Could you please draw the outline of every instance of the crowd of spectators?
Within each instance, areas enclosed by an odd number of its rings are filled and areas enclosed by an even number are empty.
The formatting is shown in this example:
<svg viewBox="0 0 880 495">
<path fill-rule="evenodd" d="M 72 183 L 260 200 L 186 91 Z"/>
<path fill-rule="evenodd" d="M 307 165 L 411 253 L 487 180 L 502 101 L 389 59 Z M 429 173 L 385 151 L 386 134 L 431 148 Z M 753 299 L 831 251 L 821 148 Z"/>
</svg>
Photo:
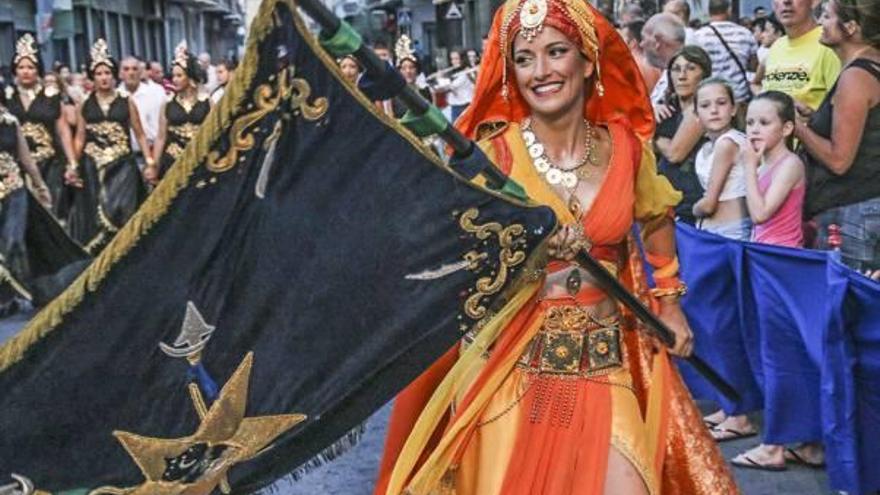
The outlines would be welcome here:
<svg viewBox="0 0 880 495">
<path fill-rule="evenodd" d="M 687 1 L 669 0 L 659 13 L 644 19 L 638 6 L 624 7 L 619 18 L 618 29 L 638 62 L 654 106 L 657 128 L 654 143 L 659 169 L 684 196 L 676 211 L 677 220 L 730 239 L 798 248 L 837 250 L 841 261 L 874 280 L 880 280 L 880 80 L 880 4 L 869 0 L 828 0 L 821 6 L 817 0 L 773 0 L 772 13 L 756 8 L 752 19 L 732 20 L 730 0 L 708 0 L 708 23 L 692 20 Z M 815 467 L 823 466 L 823 449 L 817 439 L 788 448 L 782 445 L 762 444 L 731 459 L 736 466 L 774 471 L 783 470 L 787 461 Z M 728 415 L 721 410 L 704 418 L 718 442 L 758 434 L 748 415 Z"/>
</svg>

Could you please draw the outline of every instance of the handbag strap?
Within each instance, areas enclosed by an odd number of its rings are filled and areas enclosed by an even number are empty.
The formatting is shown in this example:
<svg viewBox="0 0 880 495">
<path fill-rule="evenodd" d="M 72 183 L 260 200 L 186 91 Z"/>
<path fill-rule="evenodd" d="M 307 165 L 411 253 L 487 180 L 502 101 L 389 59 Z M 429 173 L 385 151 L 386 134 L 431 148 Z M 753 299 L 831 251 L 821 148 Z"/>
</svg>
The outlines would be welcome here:
<svg viewBox="0 0 880 495">
<path fill-rule="evenodd" d="M 716 27 L 709 23 L 707 25 L 713 32 L 733 59 L 739 69 L 746 84 L 746 88 L 748 92 L 748 98 L 751 99 L 754 95 L 751 89 L 750 82 L 748 78 L 747 71 L 737 55 L 733 51 Z"/>
</svg>

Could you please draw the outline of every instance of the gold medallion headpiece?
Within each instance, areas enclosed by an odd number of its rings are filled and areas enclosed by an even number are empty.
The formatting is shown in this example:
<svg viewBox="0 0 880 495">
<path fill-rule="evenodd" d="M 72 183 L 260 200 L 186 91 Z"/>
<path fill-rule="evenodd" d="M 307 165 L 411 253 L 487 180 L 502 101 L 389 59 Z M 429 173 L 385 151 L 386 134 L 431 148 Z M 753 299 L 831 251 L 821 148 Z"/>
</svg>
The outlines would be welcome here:
<svg viewBox="0 0 880 495">
<path fill-rule="evenodd" d="M 182 40 L 175 49 L 175 55 L 172 65 L 176 65 L 180 67 L 186 71 L 188 67 L 189 52 L 188 52 L 186 40 Z"/>
<path fill-rule="evenodd" d="M 557 29 L 577 45 L 579 49 L 596 67 L 596 88 L 600 97 L 604 94 L 599 67 L 599 44 L 594 15 L 587 6 L 585 0 L 508 0 L 504 5 L 504 15 L 500 35 L 500 48 L 504 65 L 502 94 L 508 99 L 507 73 L 509 64 L 512 63 L 512 48 L 515 37 L 520 34 L 527 42 L 531 42 L 547 26 Z"/>
<path fill-rule="evenodd" d="M 115 65 L 110 55 L 109 48 L 105 40 L 99 37 L 92 46 L 90 51 L 91 59 L 89 67 L 90 71 L 94 71 L 99 65 L 106 65 L 111 68 L 115 68 Z"/>
<path fill-rule="evenodd" d="M 406 34 L 402 34 L 398 39 L 395 45 L 395 56 L 398 67 L 405 60 L 409 60 L 418 64 L 418 61 L 415 52 L 412 47 L 412 41 Z"/>
<path fill-rule="evenodd" d="M 15 55 L 13 61 L 13 67 L 17 66 L 21 60 L 30 60 L 34 65 L 38 67 L 40 66 L 38 49 L 34 38 L 30 33 L 26 33 L 19 38 L 16 42 L 15 49 Z"/>
</svg>

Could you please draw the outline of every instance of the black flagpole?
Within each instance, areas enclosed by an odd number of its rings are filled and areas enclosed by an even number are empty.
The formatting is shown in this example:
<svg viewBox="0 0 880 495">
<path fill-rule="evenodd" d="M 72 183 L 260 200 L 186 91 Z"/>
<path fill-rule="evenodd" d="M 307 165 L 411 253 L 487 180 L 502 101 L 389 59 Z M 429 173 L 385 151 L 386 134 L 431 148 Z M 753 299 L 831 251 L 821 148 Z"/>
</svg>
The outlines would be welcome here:
<svg viewBox="0 0 880 495">
<path fill-rule="evenodd" d="M 593 257 L 587 252 L 582 250 L 575 256 L 575 261 L 594 277 L 601 287 L 636 315 L 655 336 L 669 347 L 674 347 L 676 338 L 671 329 L 664 323 L 631 293 Z M 341 28 L 341 21 L 318 0 L 297 0 L 297 4 L 314 20 L 321 26 L 323 32 L 331 36 Z M 702 359 L 693 354 L 685 358 L 698 372 L 720 392 L 729 399 L 736 402 L 740 400 L 738 392 L 722 377 Z M 475 144 L 450 124 L 439 136 L 452 148 L 456 158 L 465 158 L 471 156 Z M 407 84 L 397 96 L 416 116 L 424 115 L 432 105 Z M 370 74 L 381 74 L 386 68 L 386 63 L 379 59 L 364 43 L 353 54 Z M 489 162 L 488 166 L 482 171 L 490 186 L 499 190 L 508 179 L 493 163 Z"/>
</svg>

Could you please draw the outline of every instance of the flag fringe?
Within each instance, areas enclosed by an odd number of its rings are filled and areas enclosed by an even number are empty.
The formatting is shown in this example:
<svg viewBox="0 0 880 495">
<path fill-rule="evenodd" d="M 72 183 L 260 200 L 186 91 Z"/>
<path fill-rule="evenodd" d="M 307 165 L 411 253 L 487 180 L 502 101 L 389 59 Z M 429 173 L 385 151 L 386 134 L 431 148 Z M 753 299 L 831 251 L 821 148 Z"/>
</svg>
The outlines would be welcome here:
<svg viewBox="0 0 880 495">
<path fill-rule="evenodd" d="M 365 423 L 362 423 L 351 430 L 342 437 L 293 471 L 280 478 L 275 482 L 282 481 L 295 483 L 315 470 L 337 459 L 348 452 L 359 444 L 365 432 Z M 261 494 L 278 493 L 280 489 L 273 485 L 262 490 Z"/>
</svg>

